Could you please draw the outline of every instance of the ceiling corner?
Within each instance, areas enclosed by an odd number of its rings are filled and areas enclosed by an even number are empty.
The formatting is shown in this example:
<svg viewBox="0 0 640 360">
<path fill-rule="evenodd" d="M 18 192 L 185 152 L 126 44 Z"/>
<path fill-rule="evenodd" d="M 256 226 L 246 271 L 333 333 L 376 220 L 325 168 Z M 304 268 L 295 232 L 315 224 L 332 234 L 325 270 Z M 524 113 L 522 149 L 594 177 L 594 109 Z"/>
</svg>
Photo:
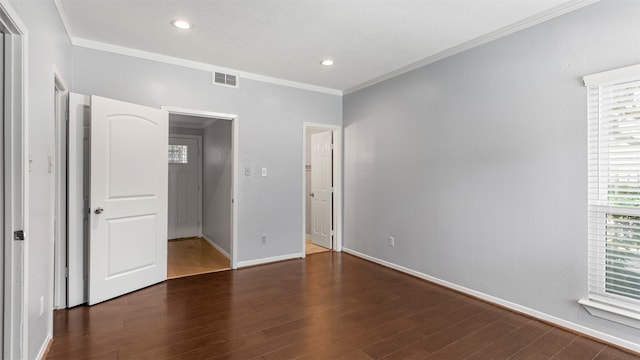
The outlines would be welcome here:
<svg viewBox="0 0 640 360">
<path fill-rule="evenodd" d="M 73 33 L 67 17 L 60 0 L 53 0 L 54 4 L 56 8 L 61 21 L 65 29 L 65 31 L 69 40 L 72 45 L 75 45 L 75 41 L 76 39 Z"/>
</svg>

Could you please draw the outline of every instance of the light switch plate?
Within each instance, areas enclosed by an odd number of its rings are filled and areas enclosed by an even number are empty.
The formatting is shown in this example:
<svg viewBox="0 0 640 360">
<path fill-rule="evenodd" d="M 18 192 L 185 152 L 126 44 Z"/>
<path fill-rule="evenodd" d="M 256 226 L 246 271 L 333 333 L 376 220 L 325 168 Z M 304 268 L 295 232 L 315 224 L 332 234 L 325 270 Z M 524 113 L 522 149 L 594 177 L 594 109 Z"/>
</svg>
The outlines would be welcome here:
<svg viewBox="0 0 640 360">
<path fill-rule="evenodd" d="M 267 168 L 262 168 L 261 171 L 261 175 L 264 177 L 268 176 L 267 175 Z"/>
</svg>

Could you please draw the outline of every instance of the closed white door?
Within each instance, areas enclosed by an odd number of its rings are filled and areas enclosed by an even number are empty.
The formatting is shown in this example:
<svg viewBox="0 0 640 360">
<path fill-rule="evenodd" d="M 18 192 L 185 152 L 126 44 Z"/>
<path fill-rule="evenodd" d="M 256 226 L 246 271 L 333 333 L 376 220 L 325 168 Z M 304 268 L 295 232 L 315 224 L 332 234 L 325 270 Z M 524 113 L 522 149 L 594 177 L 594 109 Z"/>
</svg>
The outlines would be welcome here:
<svg viewBox="0 0 640 360">
<path fill-rule="evenodd" d="M 165 280 L 167 269 L 167 173 L 168 115 L 166 111 L 99 97 L 91 95 L 90 231 L 89 254 L 89 278 L 88 303 L 92 305 Z"/>
<path fill-rule="evenodd" d="M 194 138 L 169 137 L 169 164 L 168 193 L 169 197 L 168 202 L 169 206 L 168 231 L 169 239 L 200 236 L 200 191 L 199 140 Z"/>
<path fill-rule="evenodd" d="M 311 189 L 312 193 L 311 216 L 311 223 L 312 229 L 311 240 L 314 244 L 332 249 L 332 238 L 331 234 L 332 224 L 332 137 L 332 131 L 328 131 L 311 135 Z"/>
</svg>

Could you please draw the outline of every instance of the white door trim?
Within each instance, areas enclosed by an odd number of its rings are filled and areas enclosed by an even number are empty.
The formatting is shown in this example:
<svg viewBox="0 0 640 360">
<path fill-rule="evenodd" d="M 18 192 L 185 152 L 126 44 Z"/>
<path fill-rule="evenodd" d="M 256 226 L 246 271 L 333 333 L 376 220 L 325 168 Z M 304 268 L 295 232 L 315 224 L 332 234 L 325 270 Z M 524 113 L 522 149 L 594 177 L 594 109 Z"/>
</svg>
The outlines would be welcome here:
<svg viewBox="0 0 640 360">
<path fill-rule="evenodd" d="M 54 133 L 53 166 L 54 188 L 52 189 L 54 193 L 54 208 L 53 213 L 55 217 L 54 230 L 54 255 L 55 259 L 52 263 L 52 272 L 54 280 L 54 285 L 50 294 L 52 303 L 54 309 L 67 308 L 66 258 L 67 250 L 67 220 L 66 215 L 67 205 L 67 175 L 66 171 L 67 145 L 68 96 L 68 88 L 59 70 L 54 63 L 53 68 L 53 83 L 56 90 L 55 95 L 58 95 L 58 91 L 62 92 L 63 98 L 54 97 Z M 64 102 L 66 98 L 66 103 L 61 110 L 59 102 Z"/>
<path fill-rule="evenodd" d="M 197 166 L 199 194 L 198 199 L 198 235 L 202 237 L 202 197 L 203 193 L 202 184 L 202 155 L 202 136 L 198 135 L 194 135 L 172 134 L 170 129 L 169 130 L 169 138 L 195 139 L 197 140 L 197 145 L 198 153 L 197 158 L 198 166 Z"/>
<path fill-rule="evenodd" d="M 66 301 L 67 307 L 71 307 L 86 303 L 88 288 L 88 233 L 89 229 L 88 218 L 89 199 L 88 192 L 90 187 L 88 183 L 90 162 L 90 150 L 84 148 L 90 144 L 90 125 L 89 121 L 90 97 L 85 95 L 70 93 L 69 98 L 68 156 L 68 171 L 67 214 L 68 218 L 66 263 L 68 267 L 67 288 L 67 296 Z"/>
<path fill-rule="evenodd" d="M 170 106 L 161 106 L 161 109 L 165 110 L 172 114 L 203 117 L 232 121 L 232 150 L 233 154 L 232 183 L 232 192 L 230 202 L 232 209 L 232 237 L 230 253 L 231 257 L 231 269 L 237 269 L 238 261 L 238 256 L 237 252 L 238 246 L 238 184 L 239 178 L 237 173 L 239 168 L 239 130 L 240 126 L 239 121 L 239 116 L 235 114 L 224 113 L 193 109 Z"/>
<path fill-rule="evenodd" d="M 29 242 L 13 241 L 13 231 L 23 230 L 28 239 L 29 231 L 28 215 L 29 210 L 28 145 L 28 62 L 28 41 L 27 28 L 20 19 L 8 0 L 0 0 L 0 29 L 5 35 L 4 64 L 6 69 L 13 69 L 5 72 L 4 145 L 4 171 L 5 181 L 4 192 L 5 196 L 3 266 L 4 284 L 12 284 L 4 287 L 3 302 L 4 323 L 3 328 L 4 345 L 2 358 L 23 358 L 28 349 L 28 323 L 26 316 L 28 305 L 28 257 L 24 256 L 28 251 Z"/>
<path fill-rule="evenodd" d="M 306 201 L 305 174 L 307 144 L 306 135 L 308 128 L 321 128 L 333 131 L 333 178 L 334 190 L 333 213 L 334 234 L 332 244 L 332 249 L 338 252 L 342 251 L 343 242 L 342 235 L 342 210 L 343 206 L 342 185 L 342 126 L 318 123 L 304 122 L 302 136 L 303 136 L 302 161 L 301 172 L 302 170 L 302 217 L 301 252 L 304 258 L 306 255 L 305 251 L 306 243 Z"/>
</svg>

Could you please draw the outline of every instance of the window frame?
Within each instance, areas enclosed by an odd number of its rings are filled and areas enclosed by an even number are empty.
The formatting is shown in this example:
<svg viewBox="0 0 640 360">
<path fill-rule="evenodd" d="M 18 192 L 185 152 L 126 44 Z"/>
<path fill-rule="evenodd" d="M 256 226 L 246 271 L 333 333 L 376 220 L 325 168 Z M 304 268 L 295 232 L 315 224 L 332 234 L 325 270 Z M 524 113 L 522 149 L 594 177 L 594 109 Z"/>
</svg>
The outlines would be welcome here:
<svg viewBox="0 0 640 360">
<path fill-rule="evenodd" d="M 595 131 L 598 139 L 595 143 L 598 149 L 594 149 L 594 142 L 589 138 L 588 164 L 589 184 L 588 209 L 588 293 L 587 297 L 578 301 L 591 315 L 603 318 L 640 329 L 640 300 L 630 297 L 606 291 L 607 267 L 606 244 L 603 244 L 608 236 L 607 231 L 607 220 L 597 223 L 598 216 L 610 214 L 617 215 L 640 216 L 640 208 L 634 208 L 626 206 L 612 206 L 607 198 L 604 204 L 600 202 L 610 196 L 610 182 L 601 183 L 601 166 L 599 162 L 602 147 L 607 145 L 602 143 L 601 138 L 602 124 L 601 119 L 602 113 L 600 108 L 602 104 L 601 97 L 603 87 L 609 87 L 634 81 L 640 81 L 640 64 L 586 76 L 583 78 L 588 94 L 588 136 L 591 137 Z M 593 187 L 593 176 L 597 177 L 597 190 L 598 195 L 595 200 L 591 194 Z M 597 118 L 593 118 L 593 106 L 597 106 Z M 598 156 L 597 161 L 593 161 L 594 151 Z M 607 154 L 611 153 L 606 149 Z"/>
</svg>

